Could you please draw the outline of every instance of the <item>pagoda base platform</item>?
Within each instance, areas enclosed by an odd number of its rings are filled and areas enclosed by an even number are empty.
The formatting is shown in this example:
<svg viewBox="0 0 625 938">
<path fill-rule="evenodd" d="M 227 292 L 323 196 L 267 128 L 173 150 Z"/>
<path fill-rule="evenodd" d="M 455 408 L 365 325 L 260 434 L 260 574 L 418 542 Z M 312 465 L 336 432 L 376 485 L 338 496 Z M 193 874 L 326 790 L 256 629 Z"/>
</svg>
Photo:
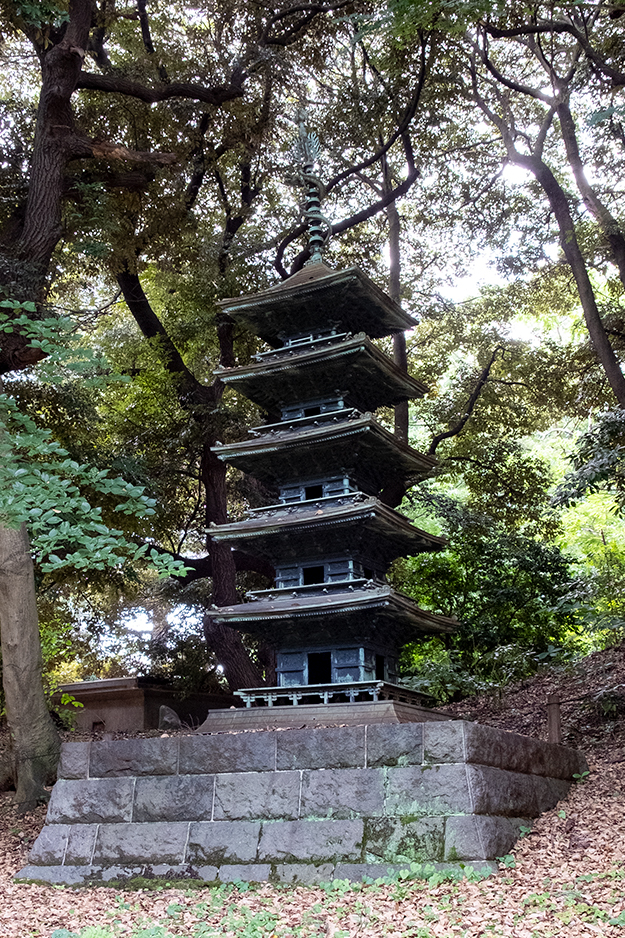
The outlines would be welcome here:
<svg viewBox="0 0 625 938">
<path fill-rule="evenodd" d="M 419 723 L 452 720 L 452 716 L 442 712 L 395 700 L 374 701 L 259 707 L 210 711 L 205 721 L 195 732 L 200 734 L 236 731 L 288 728 L 347 726 L 387 723 Z"/>
<path fill-rule="evenodd" d="M 532 819 L 553 808 L 587 767 L 582 754 L 564 747 L 459 720 L 431 722 L 314 728 L 64 743 L 58 780 L 53 790 L 45 823 L 18 880 L 71 884 L 98 883 L 117 885 L 137 877 L 210 882 L 255 881 L 304 884 L 392 876 L 428 876 L 437 869 L 496 871 L 496 858 L 508 854 L 522 830 L 531 827 Z M 372 704 L 329 705 L 324 711 L 355 710 L 376 707 Z M 377 708 L 398 705 L 395 701 L 380 701 Z M 314 708 L 290 707 L 291 712 Z"/>
</svg>

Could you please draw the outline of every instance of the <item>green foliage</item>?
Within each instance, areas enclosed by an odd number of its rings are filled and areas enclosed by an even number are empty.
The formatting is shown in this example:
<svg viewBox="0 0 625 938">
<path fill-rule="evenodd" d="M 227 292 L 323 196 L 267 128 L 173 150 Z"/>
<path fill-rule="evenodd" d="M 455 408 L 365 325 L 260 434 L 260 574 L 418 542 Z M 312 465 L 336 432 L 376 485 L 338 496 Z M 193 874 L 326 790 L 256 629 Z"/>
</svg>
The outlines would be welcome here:
<svg viewBox="0 0 625 938">
<path fill-rule="evenodd" d="M 570 571 L 571 561 L 558 548 L 528 534 L 505 528 L 500 521 L 468 509 L 452 497 L 423 492 L 421 500 L 434 514 L 449 542 L 445 552 L 425 554 L 395 562 L 392 583 L 417 601 L 420 606 L 458 620 L 457 633 L 407 645 L 401 657 L 402 681 L 433 696 L 438 702 L 455 700 L 501 686 L 531 674 L 545 661 L 564 661 L 576 646 L 586 607 L 573 594 L 577 584 Z"/>
<path fill-rule="evenodd" d="M 475 676 L 463 663 L 460 652 L 453 648 L 446 648 L 441 639 L 431 639 L 428 641 L 411 643 L 404 647 L 400 659 L 401 681 L 414 689 L 429 695 L 438 703 L 443 703 L 472 696 L 489 689 L 492 685 L 489 680 Z"/>
<path fill-rule="evenodd" d="M 69 452 L 54 439 L 51 430 L 40 428 L 30 416 L 20 411 L 16 400 L 4 393 L 0 395 L 0 523 L 12 527 L 27 523 L 35 556 L 42 572 L 49 573 L 63 568 L 103 570 L 146 559 L 164 576 L 184 572 L 184 565 L 146 543 L 134 545 L 121 530 L 104 522 L 102 506 L 95 504 L 96 499 L 112 501 L 112 512 L 138 519 L 147 519 L 154 514 L 154 500 L 147 497 L 142 486 L 136 486 L 105 470 L 71 459 Z M 71 374 L 78 374 L 86 386 L 104 387 L 109 379 L 98 372 L 103 360 L 87 350 L 80 349 L 72 339 L 73 327 L 69 320 L 58 317 L 31 320 L 34 304 L 5 299 L 0 303 L 0 332 L 9 333 L 19 330 L 29 341 L 30 346 L 41 349 L 48 358 L 37 374 L 40 382 L 57 384 Z"/>
<path fill-rule="evenodd" d="M 27 26 L 43 27 L 47 25 L 59 26 L 63 23 L 69 21 L 69 14 L 67 8 L 67 3 L 63 4 L 56 3 L 52 0 L 18 0 L 15 4 L 16 13 Z"/>
<path fill-rule="evenodd" d="M 119 477 L 111 477 L 108 472 L 72 461 L 67 451 L 51 438 L 51 431 L 38 429 L 30 418 L 20 412 L 12 399 L 3 393 L 0 397 L 0 522 L 14 528 L 25 522 L 29 528 L 34 552 L 43 572 L 48 572 L 64 567 L 101 570 L 148 557 L 163 576 L 184 571 L 184 564 L 143 544 L 138 546 L 131 543 L 120 530 L 103 523 L 101 507 L 92 504 L 84 492 L 113 497 L 117 502 L 114 511 L 140 518 L 148 518 L 154 511 L 154 500 L 147 498 L 142 487 L 134 486 Z"/>
<path fill-rule="evenodd" d="M 403 42 L 410 41 L 419 31 L 428 30 L 455 35 L 462 35 L 467 28 L 489 14 L 496 13 L 504 8 L 504 3 L 494 0 L 420 0 L 391 0 L 386 13 L 381 17 L 366 19 L 359 18 L 362 34 L 366 36 L 369 32 L 382 30 L 390 33 Z"/>
<path fill-rule="evenodd" d="M 512 869 L 516 868 L 516 861 L 514 855 L 509 854 L 497 858 L 504 868 Z"/>
<path fill-rule="evenodd" d="M 453 641 L 465 658 L 494 652 L 502 645 L 522 645 L 540 652 L 556 642 L 573 624 L 568 615 L 559 613 L 558 604 L 569 592 L 573 582 L 569 570 L 569 561 L 558 548 L 524 534 L 508 531 L 493 518 L 470 511 L 448 497 L 431 496 L 431 504 L 435 505 L 448 541 L 448 550 L 436 554 L 424 555 L 397 562 L 394 574 L 394 583 L 427 608 L 460 619 L 462 627 Z"/>
<path fill-rule="evenodd" d="M 598 413 L 592 426 L 577 439 L 571 458 L 573 469 L 559 486 L 554 494 L 553 504 L 560 506 L 569 506 L 574 504 L 587 494 L 607 490 L 615 493 L 617 506 L 621 512 L 625 504 L 625 410 L 619 408 Z"/>
</svg>

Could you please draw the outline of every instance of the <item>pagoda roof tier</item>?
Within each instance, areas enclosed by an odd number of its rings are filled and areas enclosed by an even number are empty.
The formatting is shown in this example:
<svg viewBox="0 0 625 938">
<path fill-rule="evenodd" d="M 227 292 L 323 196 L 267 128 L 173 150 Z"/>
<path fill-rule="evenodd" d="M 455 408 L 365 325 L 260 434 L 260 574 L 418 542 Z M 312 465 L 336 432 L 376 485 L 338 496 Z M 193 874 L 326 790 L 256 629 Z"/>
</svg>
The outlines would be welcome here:
<svg viewBox="0 0 625 938">
<path fill-rule="evenodd" d="M 334 496 L 305 503 L 277 505 L 255 510 L 251 518 L 232 524 L 211 526 L 212 540 L 226 542 L 233 547 L 263 555 L 272 562 L 288 563 L 318 557 L 328 556 L 338 551 L 353 556 L 359 556 L 385 568 L 397 557 L 442 549 L 446 543 L 444 539 L 427 533 L 412 525 L 404 516 L 382 504 L 377 498 L 357 494 L 350 496 Z"/>
<path fill-rule="evenodd" d="M 366 332 L 370 337 L 379 338 L 413 328 L 415 321 L 356 266 L 339 271 L 333 271 L 323 263 L 305 267 L 287 280 L 264 291 L 235 298 L 222 299 L 218 302 L 224 312 L 274 347 L 281 347 L 287 337 L 335 328 L 341 332 Z"/>
<path fill-rule="evenodd" d="M 427 387 L 403 371 L 363 333 L 340 340 L 325 340 L 306 347 L 296 346 L 263 355 L 258 363 L 234 368 L 217 368 L 214 374 L 253 402 L 269 411 L 279 407 L 317 398 L 329 392 L 341 393 L 348 404 L 369 412 L 383 406 L 390 406 L 409 399 L 423 396 L 427 391 Z"/>
<path fill-rule="evenodd" d="M 387 585 L 376 585 L 365 589 L 308 596 L 298 594 L 295 598 L 287 589 L 284 599 L 265 599 L 211 610 L 210 615 L 216 622 L 253 634 L 274 647 L 288 647 L 332 645 L 346 641 L 360 643 L 385 641 L 392 646 L 399 647 L 427 633 L 453 633 L 458 626 L 457 620 L 441 616 L 419 608 L 412 600 Z"/>
<path fill-rule="evenodd" d="M 373 495 L 393 481 L 401 480 L 406 481 L 414 475 L 430 471 L 436 464 L 436 460 L 413 449 L 380 425 L 370 413 L 361 414 L 355 411 L 355 415 L 328 420 L 319 419 L 316 425 L 299 429 L 273 430 L 261 434 L 255 439 L 229 444 L 219 444 L 212 448 L 219 458 L 271 485 L 303 480 L 339 472 L 349 475 L 363 491 Z"/>
</svg>

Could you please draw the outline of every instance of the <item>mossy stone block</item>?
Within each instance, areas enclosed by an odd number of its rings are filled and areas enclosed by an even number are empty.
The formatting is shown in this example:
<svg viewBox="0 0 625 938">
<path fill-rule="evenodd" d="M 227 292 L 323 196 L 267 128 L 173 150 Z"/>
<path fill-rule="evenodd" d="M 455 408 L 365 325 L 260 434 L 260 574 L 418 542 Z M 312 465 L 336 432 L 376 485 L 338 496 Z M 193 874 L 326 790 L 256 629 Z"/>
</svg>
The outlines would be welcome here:
<svg viewBox="0 0 625 938">
<path fill-rule="evenodd" d="M 365 855 L 370 862 L 388 861 L 392 863 L 440 861 L 444 859 L 445 821 L 443 817 L 425 817 L 417 819 L 385 818 L 365 820 Z"/>
<path fill-rule="evenodd" d="M 270 771 L 275 769 L 276 732 L 268 732 L 186 736 L 180 737 L 180 753 L 179 770 L 180 774 L 212 774 L 238 772 L 251 772 Z"/>
<path fill-rule="evenodd" d="M 407 817 L 426 817 L 451 814 L 468 813 L 472 812 L 472 802 L 467 775 L 467 767 L 462 764 L 443 764 L 431 766 L 418 766 L 392 767 L 387 770 L 387 790 L 385 802 L 385 815 Z"/>
<path fill-rule="evenodd" d="M 100 863 L 105 866 L 117 863 L 126 864 L 183 864 L 189 824 L 180 822 L 152 822 L 148 823 L 108 824 L 99 826 L 93 858 L 94 864 Z"/>
<path fill-rule="evenodd" d="M 106 741 L 91 744 L 89 771 L 90 777 L 110 777 L 168 775 L 177 774 L 179 738 L 163 738 L 155 738 Z"/>
<path fill-rule="evenodd" d="M 30 864 L 45 866 L 62 863 L 64 858 L 71 827 L 65 824 L 44 825 L 30 852 L 29 859 Z"/>
<path fill-rule="evenodd" d="M 365 727 L 361 726 L 315 729 L 291 730 L 277 733 L 276 767 L 281 770 L 294 769 L 320 769 L 365 767 Z"/>
<path fill-rule="evenodd" d="M 215 792 L 214 820 L 265 819 L 296 819 L 298 815 L 300 788 L 300 772 L 285 772 L 221 774 L 217 776 Z"/>
<path fill-rule="evenodd" d="M 69 836 L 67 848 L 64 860 L 65 864 L 78 866 L 91 864 L 98 827 L 98 824 L 76 824 L 71 826 Z"/>
<path fill-rule="evenodd" d="M 423 763 L 423 724 L 414 723 L 396 724 L 381 724 L 368 725 L 366 736 L 366 760 L 367 767 L 412 765 Z"/>
<path fill-rule="evenodd" d="M 271 862 L 288 862 L 307 861 L 315 863 L 342 860 L 358 860 L 362 859 L 363 825 L 362 820 L 308 821 L 308 820 L 267 823 L 263 824 L 258 854 L 259 859 Z"/>
<path fill-rule="evenodd" d="M 528 819 L 481 816 L 459 816 L 447 818 L 445 826 L 445 841 L 444 860 L 451 861 L 469 859 L 486 859 L 493 860 L 508 853 L 518 838 L 522 825 L 532 826 Z"/>
<path fill-rule="evenodd" d="M 88 774 L 91 742 L 77 742 L 75 743 L 63 743 L 61 747 L 61 752 L 57 776 L 58 778 L 71 779 L 78 779 L 87 778 Z"/>
<path fill-rule="evenodd" d="M 247 821 L 214 821 L 190 823 L 186 856 L 186 861 L 192 864 L 208 864 L 220 867 L 223 864 L 249 863 L 256 859 L 261 826 L 259 822 Z"/>
</svg>

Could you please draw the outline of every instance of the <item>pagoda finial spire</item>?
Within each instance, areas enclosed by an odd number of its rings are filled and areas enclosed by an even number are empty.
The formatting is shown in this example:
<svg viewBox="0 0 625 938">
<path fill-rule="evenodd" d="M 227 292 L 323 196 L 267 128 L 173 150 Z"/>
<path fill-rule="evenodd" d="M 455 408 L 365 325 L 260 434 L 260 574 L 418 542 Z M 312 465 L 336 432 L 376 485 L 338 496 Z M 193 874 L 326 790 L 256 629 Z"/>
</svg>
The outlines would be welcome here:
<svg viewBox="0 0 625 938">
<path fill-rule="evenodd" d="M 324 187 L 320 179 L 314 172 L 314 165 L 318 158 L 321 149 L 319 139 L 316 133 L 308 131 L 306 125 L 307 113 L 301 107 L 297 113 L 297 119 L 299 134 L 295 149 L 297 161 L 300 165 L 298 169 L 298 177 L 306 190 L 303 208 L 303 214 L 308 227 L 308 247 L 311 255 L 305 266 L 323 262 L 323 251 L 331 232 L 331 223 L 321 214 L 321 199 L 324 193 Z"/>
</svg>

